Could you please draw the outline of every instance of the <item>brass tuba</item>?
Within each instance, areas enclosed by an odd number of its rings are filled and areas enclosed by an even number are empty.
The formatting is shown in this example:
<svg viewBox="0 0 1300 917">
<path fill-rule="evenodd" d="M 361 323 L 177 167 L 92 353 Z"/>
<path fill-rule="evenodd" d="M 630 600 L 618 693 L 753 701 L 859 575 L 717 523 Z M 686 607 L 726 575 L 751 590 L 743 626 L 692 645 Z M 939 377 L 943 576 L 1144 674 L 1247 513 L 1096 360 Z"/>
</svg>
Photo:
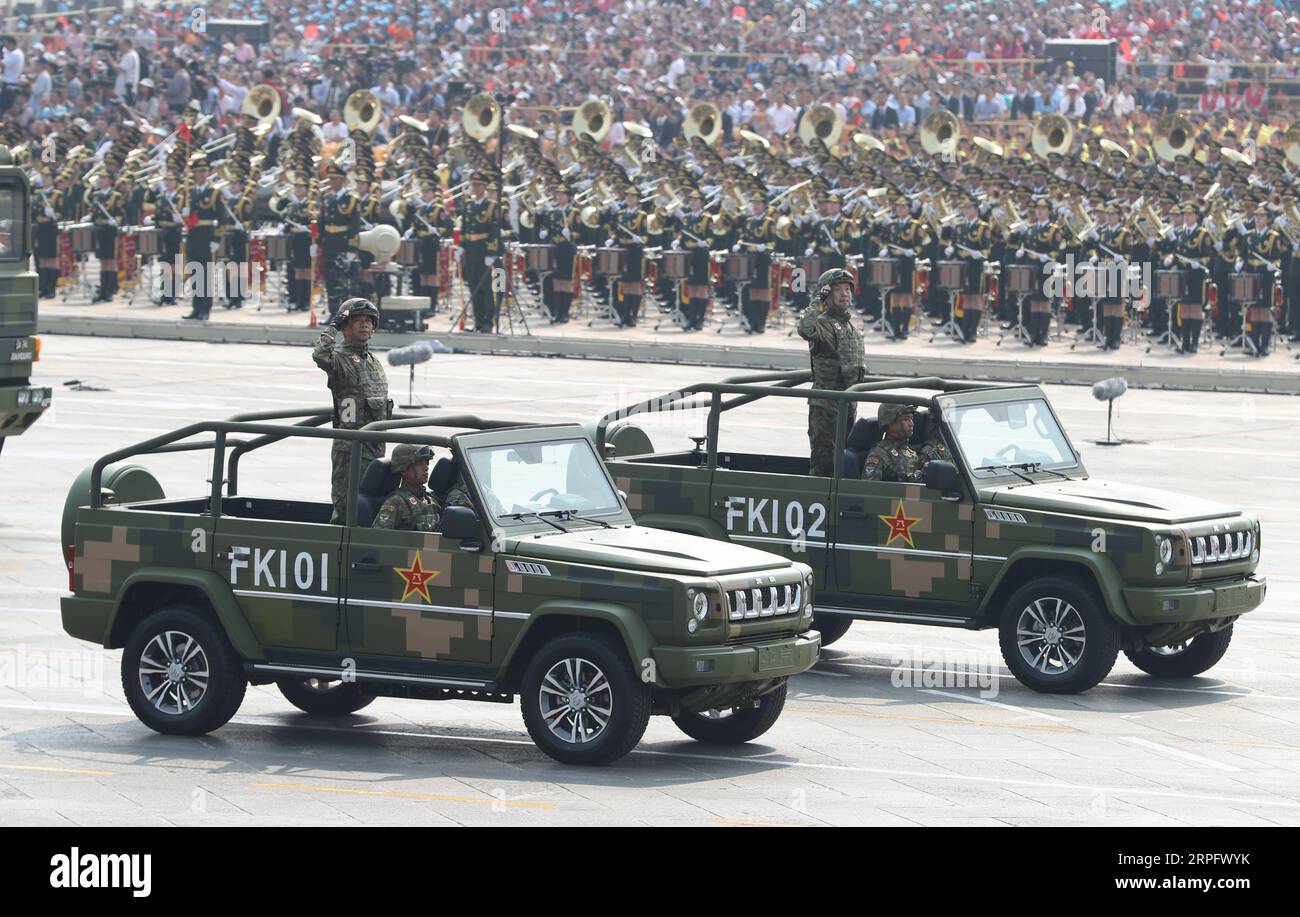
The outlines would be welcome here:
<svg viewBox="0 0 1300 917">
<path fill-rule="evenodd" d="M 254 118 L 261 124 L 268 123 L 275 120 L 280 114 L 281 105 L 279 93 L 274 87 L 264 83 L 256 85 L 249 90 L 245 97 L 241 106 L 241 113 Z"/>
<path fill-rule="evenodd" d="M 350 94 L 346 101 L 343 115 L 344 121 L 350 131 L 361 131 L 368 135 L 372 135 L 380 122 L 382 114 L 382 104 L 376 94 L 367 89 L 358 89 Z"/>
<path fill-rule="evenodd" d="M 801 117 L 798 127 L 798 135 L 805 144 L 811 146 L 813 139 L 820 140 L 828 150 L 837 143 L 844 127 L 843 120 L 835 109 L 822 103 L 810 107 Z"/>
<path fill-rule="evenodd" d="M 711 147 L 721 135 L 722 127 L 721 113 L 717 106 L 711 103 L 702 102 L 692 106 L 683 128 L 683 133 L 688 141 L 693 141 L 698 138 Z"/>
<path fill-rule="evenodd" d="M 1177 115 L 1164 115 L 1155 125 L 1153 146 L 1156 153 L 1162 160 L 1171 162 L 1180 157 L 1192 157 L 1195 143 L 1195 132 L 1189 120 Z"/>
<path fill-rule="evenodd" d="M 594 142 L 599 143 L 608 133 L 612 124 L 612 113 L 608 105 L 600 100 L 588 100 L 580 105 L 575 111 L 571 123 L 571 127 L 576 137 L 580 139 L 585 135 L 590 137 Z"/>
<path fill-rule="evenodd" d="M 946 109 L 939 109 L 927 115 L 922 124 L 920 134 L 922 147 L 928 154 L 942 156 L 950 154 L 955 150 L 961 133 L 960 124 L 956 116 Z"/>
<path fill-rule="evenodd" d="M 465 133 L 471 138 L 481 143 L 495 136 L 500 128 L 501 118 L 500 106 L 489 93 L 480 93 L 473 96 L 462 109 L 461 118 Z"/>
<path fill-rule="evenodd" d="M 1031 143 L 1034 151 L 1041 158 L 1048 159 L 1053 155 L 1067 155 L 1072 145 L 1074 130 L 1068 119 L 1058 114 L 1048 114 L 1041 117 L 1033 130 Z"/>
</svg>

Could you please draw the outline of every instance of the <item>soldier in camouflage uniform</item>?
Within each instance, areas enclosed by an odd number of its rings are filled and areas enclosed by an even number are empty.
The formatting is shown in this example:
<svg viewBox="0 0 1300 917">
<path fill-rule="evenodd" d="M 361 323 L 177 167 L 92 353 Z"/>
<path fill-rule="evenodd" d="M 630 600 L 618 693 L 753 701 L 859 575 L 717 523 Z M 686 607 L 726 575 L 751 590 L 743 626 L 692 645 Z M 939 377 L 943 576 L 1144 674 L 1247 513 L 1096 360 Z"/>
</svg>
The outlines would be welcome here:
<svg viewBox="0 0 1300 917">
<path fill-rule="evenodd" d="M 886 403 L 879 406 L 878 418 L 887 433 L 881 441 L 873 445 L 865 460 L 862 476 L 862 480 L 920 483 L 923 460 L 920 454 L 910 443 L 914 422 L 913 416 L 915 409 L 912 405 Z"/>
<path fill-rule="evenodd" d="M 936 460 L 943 461 L 953 461 L 939 428 L 938 417 L 931 413 L 924 442 L 919 447 L 918 452 L 924 464 Z"/>
<path fill-rule="evenodd" d="M 865 374 L 862 337 L 853 321 L 851 309 L 856 289 L 852 274 L 842 268 L 825 271 L 818 280 L 814 302 L 800 316 L 797 332 L 808 342 L 814 387 L 842 391 L 861 381 Z M 837 402 L 821 399 L 809 399 L 810 474 L 830 477 L 834 472 L 834 445 Z M 850 429 L 856 418 L 855 404 L 849 403 L 847 424 Z"/>
<path fill-rule="evenodd" d="M 313 350 L 313 359 L 328 375 L 328 385 L 334 400 L 334 428 L 339 429 L 359 429 L 372 422 L 389 419 L 393 403 L 389 399 L 386 373 L 379 361 L 368 349 L 368 342 L 378 323 L 380 311 L 368 300 L 353 298 L 344 302 Z M 331 498 L 334 508 L 331 522 L 342 524 L 345 520 L 349 469 L 350 442 L 339 440 L 332 444 Z M 363 443 L 361 447 L 362 470 L 372 460 L 385 454 L 383 443 Z M 345 340 L 342 347 L 335 347 L 336 335 L 341 329 Z"/>
<path fill-rule="evenodd" d="M 376 515 L 372 528 L 429 532 L 437 531 L 442 508 L 435 497 L 426 489 L 432 452 L 431 447 L 400 443 L 394 450 L 390 466 L 401 475 L 401 482 L 395 491 L 387 497 Z"/>
</svg>

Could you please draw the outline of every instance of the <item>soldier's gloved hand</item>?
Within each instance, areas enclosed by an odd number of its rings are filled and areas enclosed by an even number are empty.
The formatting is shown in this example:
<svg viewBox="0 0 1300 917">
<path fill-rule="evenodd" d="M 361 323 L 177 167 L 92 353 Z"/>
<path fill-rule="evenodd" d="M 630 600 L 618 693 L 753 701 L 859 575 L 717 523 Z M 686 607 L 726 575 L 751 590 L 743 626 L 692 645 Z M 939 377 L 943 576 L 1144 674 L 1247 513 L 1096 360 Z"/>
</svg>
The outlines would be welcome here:
<svg viewBox="0 0 1300 917">
<path fill-rule="evenodd" d="M 916 250 L 911 248 L 906 248 L 902 250 L 906 256 L 910 258 L 916 258 Z"/>
<path fill-rule="evenodd" d="M 492 267 L 496 262 L 495 256 L 485 256 L 484 263 L 486 267 Z"/>
<path fill-rule="evenodd" d="M 950 246 L 945 247 L 944 252 L 945 256 L 950 258 L 954 255 L 955 251 L 954 246 L 948 245 Z"/>
<path fill-rule="evenodd" d="M 1158 241 L 1156 237 L 1147 237 L 1146 242 L 1147 246 L 1154 248 Z"/>
<path fill-rule="evenodd" d="M 1016 257 L 1022 259 L 1025 255 L 1025 249 L 1019 248 L 1016 252 Z"/>
<path fill-rule="evenodd" d="M 567 240 L 571 240 L 572 236 L 571 231 L 567 228 L 562 231 L 563 238 Z"/>
<path fill-rule="evenodd" d="M 318 256 L 319 248 L 317 244 L 312 244 L 309 251 L 310 257 L 314 258 Z"/>
<path fill-rule="evenodd" d="M 737 253 L 740 251 L 741 247 L 739 243 L 735 243 L 730 249 L 732 253 Z"/>
<path fill-rule="evenodd" d="M 330 318 L 327 324 L 330 329 L 341 329 L 344 322 L 344 320 L 340 314 L 336 314 Z"/>
<path fill-rule="evenodd" d="M 544 229 L 539 231 L 539 238 L 542 240 L 546 240 L 549 234 L 547 230 Z"/>
<path fill-rule="evenodd" d="M 1216 251 L 1221 252 L 1224 250 L 1224 245 L 1222 240 L 1214 242 L 1214 247 Z"/>
<path fill-rule="evenodd" d="M 806 248 L 805 253 L 805 257 L 811 257 L 814 253 L 814 248 L 810 246 Z"/>
<path fill-rule="evenodd" d="M 117 227 L 118 223 L 117 223 L 116 219 L 110 217 L 107 224 L 113 227 Z"/>
<path fill-rule="evenodd" d="M 44 215 L 49 218 L 54 218 L 55 214 L 53 208 L 47 206 L 44 210 Z"/>
<path fill-rule="evenodd" d="M 220 248 L 220 243 L 215 241 L 210 243 L 210 252 L 214 254 L 217 253 Z"/>
<path fill-rule="evenodd" d="M 1235 271 L 1240 272 L 1243 268 L 1244 264 L 1244 260 L 1240 258 L 1235 261 L 1234 267 Z"/>
<path fill-rule="evenodd" d="M 1163 265 L 1167 267 L 1173 264 L 1173 255 L 1166 255 L 1163 260 Z"/>
<path fill-rule="evenodd" d="M 413 238 L 414 234 L 414 228 L 408 228 L 403 234 L 403 239 L 408 239 Z"/>
<path fill-rule="evenodd" d="M 671 245 L 671 249 L 674 251 L 680 250 L 680 240 L 674 239 Z"/>
<path fill-rule="evenodd" d="M 1095 253 L 1090 256 L 1089 261 L 1092 264 L 1097 264 L 1099 259 Z"/>
<path fill-rule="evenodd" d="M 614 238 L 610 238 L 605 240 L 604 247 L 606 248 L 610 248 L 614 246 Z"/>
</svg>

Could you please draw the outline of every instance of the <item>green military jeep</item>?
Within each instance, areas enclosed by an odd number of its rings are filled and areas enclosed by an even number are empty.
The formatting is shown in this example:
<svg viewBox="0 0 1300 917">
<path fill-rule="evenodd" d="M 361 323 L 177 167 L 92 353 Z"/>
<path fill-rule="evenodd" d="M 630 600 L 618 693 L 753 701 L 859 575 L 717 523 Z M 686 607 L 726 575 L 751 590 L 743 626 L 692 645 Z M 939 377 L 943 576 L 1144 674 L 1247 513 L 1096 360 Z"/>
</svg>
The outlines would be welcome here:
<svg viewBox="0 0 1300 917">
<path fill-rule="evenodd" d="M 289 701 L 310 714 L 341 715 L 356 712 L 378 696 L 511 702 L 517 692 L 528 731 L 542 751 L 563 762 L 592 765 L 617 759 L 637 745 L 652 713 L 670 715 L 685 733 L 706 743 L 746 743 L 771 728 L 784 706 L 787 678 L 816 663 L 821 638 L 810 629 L 812 572 L 807 565 L 749 548 L 637 526 L 580 425 L 525 425 L 463 416 L 397 418 L 358 431 L 322 429 L 332 411 L 257 413 L 190 426 L 102 457 L 82 473 L 68 495 L 62 527 L 73 595 L 62 600 L 63 628 L 74 637 L 123 650 L 121 681 L 137 717 L 160 733 L 195 735 L 217 729 L 237 712 L 248 684 L 276 683 Z M 361 442 L 427 444 L 442 456 L 429 475 L 434 493 L 463 492 L 471 504 L 445 508 L 436 533 L 371 529 L 374 514 L 398 481 L 386 458 L 352 474 L 347 525 L 330 525 L 331 504 L 239 493 L 240 457 L 277 442 L 305 438 L 350 441 L 356 470 Z M 210 450 L 213 485 L 199 496 L 167 498 L 151 472 L 123 461 L 137 455 Z"/>
<path fill-rule="evenodd" d="M 811 477 L 807 457 L 721 450 L 719 442 L 728 413 L 765 398 L 809 399 L 810 372 L 758 374 L 694 386 L 606 414 L 590 431 L 638 523 L 752 545 L 811 564 L 818 596 L 813 625 L 829 646 L 857 619 L 998 630 L 1005 663 L 1020 681 L 1038 691 L 1068 693 L 1089 690 L 1109 673 L 1121 648 L 1138 668 L 1161 677 L 1190 677 L 1211 668 L 1226 651 L 1236 619 L 1263 602 L 1266 582 L 1255 575 L 1261 546 L 1259 521 L 1243 511 L 1175 493 L 1091 479 L 1039 386 L 945 381 L 937 378 L 867 380 L 845 392 L 815 392 L 839 404 L 836 477 Z M 861 480 L 864 459 L 882 435 L 876 409 L 886 401 L 919 408 L 912 443 L 943 441 L 953 460 L 930 461 L 923 469 L 923 484 Z M 655 453 L 646 432 L 626 417 L 707 408 L 707 427 L 693 450 Z M 857 420 L 847 423 L 849 404 L 857 404 Z M 802 428 L 789 434 L 806 443 Z"/>
</svg>

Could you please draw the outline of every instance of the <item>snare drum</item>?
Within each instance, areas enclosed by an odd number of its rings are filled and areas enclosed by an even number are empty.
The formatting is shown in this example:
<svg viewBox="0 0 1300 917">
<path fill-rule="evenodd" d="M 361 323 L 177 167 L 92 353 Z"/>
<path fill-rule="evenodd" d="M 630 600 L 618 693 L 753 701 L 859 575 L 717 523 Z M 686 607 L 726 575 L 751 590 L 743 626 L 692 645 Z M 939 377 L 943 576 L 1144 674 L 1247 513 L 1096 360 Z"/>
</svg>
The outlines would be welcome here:
<svg viewBox="0 0 1300 917">
<path fill-rule="evenodd" d="M 818 256 L 810 256 L 802 259 L 800 264 L 807 287 L 810 290 L 814 288 L 817 281 L 826 268 L 824 259 Z"/>
<path fill-rule="evenodd" d="M 526 273 L 549 273 L 553 271 L 553 246 L 544 244 L 525 244 L 520 246 L 524 259 Z"/>
<path fill-rule="evenodd" d="M 870 285 L 889 289 L 898 285 L 898 259 L 881 257 L 869 259 L 870 277 Z"/>
<path fill-rule="evenodd" d="M 621 276 L 624 272 L 624 267 L 626 259 L 626 250 L 618 247 L 599 248 L 596 253 L 594 270 L 597 275 L 608 276 Z"/>
<path fill-rule="evenodd" d="M 678 251 L 669 251 L 662 254 L 660 270 L 665 278 L 673 281 L 684 280 L 689 275 L 689 253 Z"/>
<path fill-rule="evenodd" d="M 735 253 L 728 255 L 724 267 L 724 274 L 725 278 L 734 282 L 749 282 L 754 279 L 755 271 L 755 255 L 748 253 Z"/>
<path fill-rule="evenodd" d="M 1182 300 L 1184 293 L 1184 283 L 1185 279 L 1184 272 L 1180 270 L 1157 270 L 1155 276 L 1156 298 L 1167 301 L 1173 301 Z"/>
<path fill-rule="evenodd" d="M 1229 297 L 1232 302 L 1240 304 L 1255 304 L 1262 296 L 1262 276 L 1257 273 L 1240 273 L 1229 276 Z"/>
<path fill-rule="evenodd" d="M 411 267 L 418 266 L 420 259 L 420 247 L 419 240 L 413 238 L 409 239 L 402 239 L 397 256 L 397 263 L 402 266 Z"/>
<path fill-rule="evenodd" d="M 162 248 L 162 231 L 158 228 L 141 228 L 137 235 L 137 253 L 141 256 L 157 256 L 161 254 Z"/>
<path fill-rule="evenodd" d="M 1025 295 L 1031 293 L 1035 290 L 1038 270 L 1034 265 L 1008 265 L 1007 270 L 1007 292 L 1018 295 Z"/>
<path fill-rule="evenodd" d="M 93 251 L 93 224 L 86 223 L 73 225 L 68 230 L 71 239 L 73 254 L 84 254 Z"/>
<path fill-rule="evenodd" d="M 261 237 L 265 246 L 265 253 L 267 262 L 285 262 L 290 260 L 291 254 L 290 236 L 286 234 L 268 234 Z"/>
<path fill-rule="evenodd" d="M 965 262 L 953 260 L 949 261 L 937 261 L 934 276 L 937 289 L 945 291 L 959 291 L 964 288 Z"/>
</svg>

